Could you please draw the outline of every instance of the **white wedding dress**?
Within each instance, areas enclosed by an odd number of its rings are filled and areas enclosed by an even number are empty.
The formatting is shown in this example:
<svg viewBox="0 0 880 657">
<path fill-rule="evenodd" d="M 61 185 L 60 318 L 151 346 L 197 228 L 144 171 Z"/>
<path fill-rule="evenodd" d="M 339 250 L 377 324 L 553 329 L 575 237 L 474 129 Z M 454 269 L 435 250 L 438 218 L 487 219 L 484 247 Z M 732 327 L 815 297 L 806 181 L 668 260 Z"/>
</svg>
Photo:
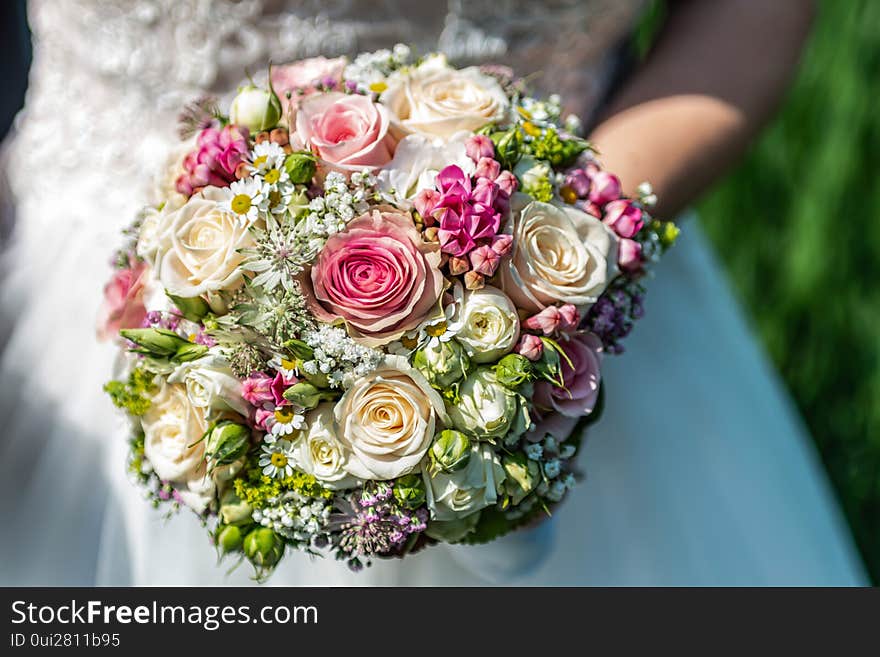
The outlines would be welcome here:
<svg viewBox="0 0 880 657">
<path fill-rule="evenodd" d="M 536 2 L 500 0 L 431 3 L 307 0 L 300 2 L 245 0 L 33 0 L 29 8 L 35 48 L 26 107 L 3 151 L 5 221 L 15 226 L 2 258 L 0 412 L 4 428 L 0 441 L 0 584 L 234 584 L 250 582 L 247 564 L 227 577 L 197 519 L 185 512 L 166 522 L 125 479 L 125 425 L 100 388 L 111 373 L 114 347 L 94 341 L 94 319 L 118 235 L 147 196 L 151 172 L 174 142 L 177 110 L 201 91 L 230 92 L 246 70 L 257 74 L 268 61 L 373 49 L 404 41 L 425 49 L 441 47 L 459 62 L 494 60 L 513 64 L 521 74 L 539 71 L 542 87 L 562 91 L 587 116 L 607 88 L 614 46 L 631 27 L 642 3 L 610 0 Z M 272 584 L 541 584 L 554 585 L 863 584 L 865 575 L 809 438 L 748 329 L 695 223 L 691 222 L 649 286 L 646 315 L 627 342 L 627 354 L 606 359 L 607 409 L 603 420 L 590 434 L 580 461 L 588 476 L 549 523 L 480 548 L 439 546 L 401 561 L 381 562 L 354 577 L 341 563 L 290 554 L 273 578 Z"/>
</svg>

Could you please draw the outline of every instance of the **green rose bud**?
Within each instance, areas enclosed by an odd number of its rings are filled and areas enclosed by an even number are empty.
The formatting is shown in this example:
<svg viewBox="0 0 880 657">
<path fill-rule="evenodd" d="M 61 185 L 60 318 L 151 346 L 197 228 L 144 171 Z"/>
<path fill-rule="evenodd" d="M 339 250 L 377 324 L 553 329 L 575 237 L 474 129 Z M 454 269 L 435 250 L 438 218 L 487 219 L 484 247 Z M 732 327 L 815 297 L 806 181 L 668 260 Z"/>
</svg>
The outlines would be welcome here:
<svg viewBox="0 0 880 657">
<path fill-rule="evenodd" d="M 250 443 L 251 432 L 248 427 L 231 421 L 223 421 L 215 424 L 208 432 L 206 439 L 206 455 L 213 467 L 232 464 L 240 459 L 247 453 Z"/>
<path fill-rule="evenodd" d="M 502 466 L 505 470 L 504 491 L 509 497 L 509 502 L 514 505 L 518 505 L 537 485 L 540 481 L 540 469 L 538 463 L 528 458 L 521 452 L 505 455 L 502 459 Z"/>
<path fill-rule="evenodd" d="M 243 543 L 244 538 L 240 527 L 233 525 L 219 526 L 215 539 L 216 543 L 222 554 L 227 554 L 239 550 Z"/>
<path fill-rule="evenodd" d="M 261 89 L 251 85 L 242 88 L 233 101 L 230 110 L 230 121 L 235 124 L 245 126 L 252 132 L 260 132 L 275 127 L 282 115 L 282 109 L 280 101 L 276 94 L 271 90 Z"/>
<path fill-rule="evenodd" d="M 285 546 L 282 539 L 271 529 L 263 527 L 258 527 L 249 532 L 243 540 L 243 549 L 246 556 L 258 569 L 272 568 L 279 562 L 283 555 Z"/>
<path fill-rule="evenodd" d="M 206 301 L 200 297 L 185 298 L 170 294 L 166 291 L 167 296 L 186 319 L 195 322 L 200 322 L 210 310 L 210 308 Z"/>
<path fill-rule="evenodd" d="M 439 389 L 448 389 L 465 377 L 470 366 L 470 361 L 461 344 L 454 340 L 439 342 L 434 346 L 427 346 L 415 352 L 412 361 L 413 366 L 423 374 L 432 386 Z"/>
<path fill-rule="evenodd" d="M 252 519 L 252 507 L 238 496 L 234 490 L 230 489 L 222 496 L 219 514 L 223 523 L 229 525 L 247 525 L 251 523 Z"/>
<path fill-rule="evenodd" d="M 532 373 L 532 366 L 530 361 L 526 358 L 518 354 L 509 354 L 504 357 L 495 365 L 494 369 L 498 382 L 503 385 L 510 388 L 517 388 L 529 381 Z"/>
<path fill-rule="evenodd" d="M 527 430 L 531 422 L 526 400 L 522 395 L 499 383 L 494 370 L 483 366 L 470 375 L 461 385 L 459 404 L 446 406 L 455 428 L 483 440 L 494 441 L 502 438 L 506 444 L 512 444 Z"/>
<path fill-rule="evenodd" d="M 430 537 L 436 540 L 445 542 L 454 543 L 461 540 L 475 529 L 481 514 L 481 510 L 464 517 L 455 520 L 441 521 L 434 520 L 429 523 L 425 533 Z"/>
<path fill-rule="evenodd" d="M 393 486 L 393 494 L 397 502 L 408 509 L 415 509 L 425 504 L 426 494 L 422 477 L 416 474 L 410 474 L 401 477 L 396 480 Z"/>
<path fill-rule="evenodd" d="M 284 167 L 290 178 L 291 182 L 298 184 L 307 184 L 311 182 L 316 172 L 316 159 L 314 155 L 308 152 L 295 152 L 287 156 L 284 163 Z"/>
<path fill-rule="evenodd" d="M 311 383 L 307 382 L 299 382 L 287 389 L 284 393 L 285 399 L 306 409 L 313 409 L 322 401 L 334 401 L 339 394 L 330 390 L 321 390 Z"/>
<path fill-rule="evenodd" d="M 451 473 L 464 468 L 468 463 L 471 453 L 471 443 L 467 436 L 459 431 L 451 430 L 445 430 L 436 436 L 428 454 L 431 465 L 431 471 L 435 474 L 440 472 Z"/>
</svg>

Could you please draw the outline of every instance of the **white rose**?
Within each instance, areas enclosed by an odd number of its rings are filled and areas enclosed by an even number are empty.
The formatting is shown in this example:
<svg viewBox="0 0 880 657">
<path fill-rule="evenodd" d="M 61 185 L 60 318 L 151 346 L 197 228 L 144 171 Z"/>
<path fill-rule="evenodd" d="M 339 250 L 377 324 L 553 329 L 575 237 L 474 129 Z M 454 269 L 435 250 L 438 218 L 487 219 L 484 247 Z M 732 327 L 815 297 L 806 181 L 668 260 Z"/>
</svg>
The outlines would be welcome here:
<svg viewBox="0 0 880 657">
<path fill-rule="evenodd" d="M 430 445 L 439 425 L 448 423 L 442 399 L 419 372 L 410 366 L 405 357 L 387 356 L 376 370 L 357 380 L 343 395 L 334 408 L 335 434 L 347 453 L 346 471 L 361 479 L 384 480 L 391 479 L 410 472 L 416 468 Z"/>
<path fill-rule="evenodd" d="M 513 248 L 510 259 L 499 268 L 502 288 L 518 307 L 530 312 L 538 312 L 546 306 L 558 302 L 574 304 L 584 310 L 594 303 L 617 273 L 617 256 L 618 240 L 614 232 L 599 220 L 572 207 L 563 207 L 531 200 L 524 194 L 515 194 L 511 204 L 512 214 L 506 230 L 513 234 Z"/>
<path fill-rule="evenodd" d="M 484 363 L 495 361 L 512 350 L 519 336 L 520 324 L 516 308 L 510 298 L 500 290 L 491 286 L 486 286 L 480 289 L 469 292 L 465 297 L 460 319 L 461 326 L 456 335 L 456 339 L 461 342 L 473 362 Z"/>
<path fill-rule="evenodd" d="M 394 196 L 397 206 L 406 209 L 411 206 L 410 202 L 420 190 L 433 187 L 437 172 L 449 165 L 458 165 L 466 175 L 471 175 L 475 169 L 475 164 L 466 154 L 465 141 L 470 133 L 462 132 L 453 135 L 449 142 L 418 134 L 408 135 L 399 142 L 392 160 L 382 168 L 377 177 L 380 191 Z"/>
<path fill-rule="evenodd" d="M 188 197 L 177 191 L 177 179 L 184 173 L 183 162 L 185 157 L 196 148 L 197 137 L 194 135 L 178 145 L 168 153 L 162 168 L 153 179 L 152 187 L 149 193 L 149 200 L 152 205 L 157 206 L 164 204 L 163 208 L 167 211 L 175 210 L 184 205 Z"/>
<path fill-rule="evenodd" d="M 233 411 L 247 418 L 250 411 L 250 404 L 241 397 L 241 382 L 233 375 L 228 363 L 223 356 L 217 353 L 210 353 L 204 357 L 179 365 L 168 377 L 169 383 L 181 383 L 185 386 L 188 398 L 192 405 L 203 410 L 207 417 L 211 411 Z"/>
<path fill-rule="evenodd" d="M 241 283 L 242 277 L 239 265 L 245 257 L 237 250 L 254 245 L 253 238 L 247 228 L 240 223 L 235 215 L 222 209 L 219 203 L 225 199 L 224 191 L 214 187 L 207 187 L 200 193 L 194 196 L 182 207 L 163 216 L 159 231 L 159 247 L 156 259 L 159 279 L 170 293 L 187 299 L 216 291 L 233 289 Z"/>
<path fill-rule="evenodd" d="M 333 404 L 324 402 L 306 415 L 307 428 L 294 442 L 295 448 L 293 456 L 294 465 L 300 470 L 317 478 L 326 489 L 338 490 L 357 486 L 358 480 L 346 471 L 347 458 L 343 446 L 336 437 L 334 430 Z"/>
<path fill-rule="evenodd" d="M 450 67 L 442 55 L 428 57 L 420 66 L 392 75 L 388 81 L 388 87 L 383 93 L 380 100 L 390 109 L 396 124 L 408 132 L 422 133 L 448 139 L 458 131 L 474 131 L 487 124 L 503 119 L 509 106 L 508 99 L 498 82 L 475 67 L 458 70 Z"/>
<path fill-rule="evenodd" d="M 138 236 L 135 250 L 137 255 L 153 267 L 159 248 L 160 227 L 163 221 L 163 212 L 153 207 L 147 207 L 142 212 L 142 220 L 138 232 Z"/>
<path fill-rule="evenodd" d="M 486 367 L 482 367 L 471 373 L 460 386 L 458 403 L 449 406 L 449 414 L 454 427 L 479 439 L 493 441 L 500 439 L 506 442 L 514 441 L 529 428 L 531 421 L 526 400 L 522 395 L 500 384 L 493 369 Z"/>
<path fill-rule="evenodd" d="M 144 454 L 160 480 L 172 482 L 177 490 L 193 494 L 184 497 L 185 501 L 197 511 L 203 510 L 213 495 L 214 485 L 207 473 L 205 458 L 205 441 L 200 440 L 207 429 L 207 422 L 202 411 L 191 404 L 184 385 L 169 383 L 162 380 L 149 408 L 140 419 L 144 434 Z"/>
<path fill-rule="evenodd" d="M 423 467 L 422 474 L 425 483 L 427 504 L 433 519 L 443 521 L 458 519 L 496 503 L 501 485 L 505 477 L 505 472 L 498 457 L 490 446 L 484 443 L 474 444 L 467 466 L 461 470 L 448 474 L 442 473 L 431 475 L 428 467 Z"/>
</svg>

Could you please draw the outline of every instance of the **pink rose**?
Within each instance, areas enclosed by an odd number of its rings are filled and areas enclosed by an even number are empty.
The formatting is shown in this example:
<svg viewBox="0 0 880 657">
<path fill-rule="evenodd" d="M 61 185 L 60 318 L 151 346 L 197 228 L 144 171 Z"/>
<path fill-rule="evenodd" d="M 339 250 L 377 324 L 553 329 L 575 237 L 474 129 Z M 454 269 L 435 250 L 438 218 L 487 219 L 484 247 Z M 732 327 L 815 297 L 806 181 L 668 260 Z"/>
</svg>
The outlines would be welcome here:
<svg viewBox="0 0 880 657">
<path fill-rule="evenodd" d="M 397 143 L 389 133 L 389 116 L 386 108 L 361 95 L 348 95 L 336 92 L 313 95 L 302 102 L 296 117 L 296 133 L 300 140 L 333 169 L 343 172 L 378 168 L 391 160 Z"/>
<path fill-rule="evenodd" d="M 273 89 L 281 100 L 285 115 L 292 109 L 296 109 L 302 99 L 316 93 L 320 87 L 329 88 L 339 87 L 346 64 L 345 58 L 328 59 L 324 57 L 315 57 L 302 60 L 285 65 L 273 67 L 271 71 L 271 80 Z"/>
<path fill-rule="evenodd" d="M 270 386 L 272 385 L 273 378 L 261 372 L 254 372 L 241 382 L 241 396 L 253 406 L 262 406 L 263 403 L 274 399 Z"/>
<path fill-rule="evenodd" d="M 440 271 L 441 254 L 438 244 L 424 242 L 409 216 L 390 211 L 375 210 L 350 222 L 346 230 L 329 238 L 311 270 L 302 280 L 304 293 L 311 310 L 319 320 L 330 323 L 344 320 L 351 336 L 366 346 L 375 347 L 396 339 L 417 326 L 435 309 L 443 288 L 443 277 Z"/>
<path fill-rule="evenodd" d="M 630 200 L 623 199 L 610 202 L 605 206 L 605 213 L 601 220 L 610 227 L 622 238 L 631 238 L 640 231 L 644 224 L 643 215 L 642 210 L 634 205 Z"/>
<path fill-rule="evenodd" d="M 140 327 L 146 318 L 146 309 L 143 301 L 145 281 L 147 277 L 148 267 L 144 262 L 136 262 L 129 268 L 117 270 L 104 289 L 104 299 L 99 313 L 97 329 L 99 339 L 106 340 L 116 336 L 121 329 Z"/>
<path fill-rule="evenodd" d="M 592 176 L 590 191 L 588 197 L 590 201 L 599 205 L 603 205 L 611 201 L 619 199 L 622 193 L 621 183 L 618 177 L 604 171 L 598 171 Z"/>
<path fill-rule="evenodd" d="M 599 393 L 602 344 L 599 338 L 591 333 L 573 336 L 569 341 L 562 341 L 560 345 L 570 361 L 571 365 L 563 359 L 561 364 L 564 387 L 557 387 L 546 381 L 540 381 L 534 385 L 533 401 L 539 409 L 556 412 L 569 417 L 578 417 L 590 414 L 594 407 Z"/>
</svg>

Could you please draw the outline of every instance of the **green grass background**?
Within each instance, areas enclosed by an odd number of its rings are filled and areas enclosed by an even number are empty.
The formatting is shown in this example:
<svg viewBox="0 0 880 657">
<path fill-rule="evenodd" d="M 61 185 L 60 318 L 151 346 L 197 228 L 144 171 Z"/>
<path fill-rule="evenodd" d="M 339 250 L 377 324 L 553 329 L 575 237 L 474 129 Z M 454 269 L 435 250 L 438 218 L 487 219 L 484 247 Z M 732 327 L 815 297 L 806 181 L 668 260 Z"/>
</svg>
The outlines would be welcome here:
<svg viewBox="0 0 880 657">
<path fill-rule="evenodd" d="M 793 395 L 819 449 L 868 568 L 875 582 L 880 581 L 880 242 L 880 34 L 880 2 L 873 0 L 826 1 L 817 4 L 817 20 L 797 78 L 780 112 L 739 166 L 698 204 L 701 219 L 756 330 Z"/>
</svg>

